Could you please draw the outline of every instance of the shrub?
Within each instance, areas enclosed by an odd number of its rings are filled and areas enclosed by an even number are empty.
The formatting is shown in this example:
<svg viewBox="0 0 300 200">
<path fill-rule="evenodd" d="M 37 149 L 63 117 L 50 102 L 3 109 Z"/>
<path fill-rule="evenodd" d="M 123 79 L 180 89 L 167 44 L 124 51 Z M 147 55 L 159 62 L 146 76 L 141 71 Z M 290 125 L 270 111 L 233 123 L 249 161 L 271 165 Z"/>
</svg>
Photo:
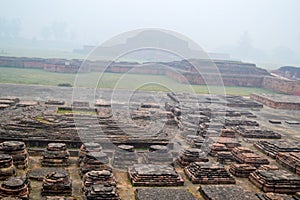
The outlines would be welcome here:
<svg viewBox="0 0 300 200">
<path fill-rule="evenodd" d="M 72 84 L 68 83 L 61 83 L 56 86 L 63 87 L 72 87 Z"/>
</svg>

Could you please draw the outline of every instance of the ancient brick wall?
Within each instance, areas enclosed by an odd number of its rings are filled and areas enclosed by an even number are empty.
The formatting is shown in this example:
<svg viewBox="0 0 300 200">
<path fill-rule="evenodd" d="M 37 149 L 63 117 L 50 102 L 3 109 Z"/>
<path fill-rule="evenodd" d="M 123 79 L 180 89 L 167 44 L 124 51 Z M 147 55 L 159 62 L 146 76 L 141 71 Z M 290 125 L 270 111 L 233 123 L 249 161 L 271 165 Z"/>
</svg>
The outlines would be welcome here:
<svg viewBox="0 0 300 200">
<path fill-rule="evenodd" d="M 24 63 L 23 58 L 11 57 L 0 57 L 0 66 L 9 67 L 18 67 L 22 68 L 24 67 Z"/>
<path fill-rule="evenodd" d="M 255 94 L 251 94 L 250 97 L 251 99 L 259 102 L 272 108 L 279 109 L 297 110 L 300 110 L 300 104 L 295 102 L 284 102 L 276 101 L 270 97 L 267 97 L 263 95 Z"/>
<path fill-rule="evenodd" d="M 165 75 L 165 70 L 160 69 L 156 68 L 149 68 L 141 67 L 119 66 L 109 66 L 106 70 L 105 68 L 105 72 L 120 73 L 127 73 L 144 74 L 161 75 Z"/>
<path fill-rule="evenodd" d="M 224 85 L 227 86 L 233 86 L 252 87 L 262 87 L 263 82 L 264 78 L 263 76 L 251 76 L 239 75 L 231 74 L 233 75 L 225 74 L 221 74 L 221 78 L 219 74 L 204 74 L 200 75 L 197 73 L 182 73 L 174 71 L 170 70 L 166 71 L 166 76 L 175 80 L 182 83 L 197 84 L 206 84 L 205 80 L 208 80 L 209 84 L 214 82 L 214 80 L 222 79 Z M 204 80 L 202 76 L 204 76 L 206 76 Z M 215 84 L 218 85 L 218 83 Z"/>
<path fill-rule="evenodd" d="M 300 96 L 300 83 L 296 81 L 287 80 L 278 78 L 276 77 L 271 77 L 267 76 L 265 78 L 264 77 L 263 88 L 277 92 L 294 95 L 296 95 Z"/>
<path fill-rule="evenodd" d="M 30 68 L 43 69 L 44 67 L 44 61 L 42 60 L 33 60 L 31 61 L 24 61 L 23 66 L 25 68 Z"/>
<path fill-rule="evenodd" d="M 276 102 L 272 101 L 269 99 L 259 95 L 255 94 L 251 94 L 250 97 L 251 99 L 262 103 L 265 105 L 266 105 L 272 108 L 277 108 Z"/>
<path fill-rule="evenodd" d="M 47 71 L 57 72 L 76 73 L 79 69 L 83 72 L 96 71 L 102 71 L 109 65 L 106 71 L 116 73 L 125 73 L 129 71 L 132 73 L 160 75 L 166 75 L 166 76 L 182 83 L 199 84 L 206 84 L 203 78 L 193 71 L 194 69 L 186 60 L 167 63 L 159 63 L 168 67 L 160 67 L 158 63 L 143 64 L 123 62 L 119 63 L 110 63 L 110 61 L 85 61 L 84 67 L 81 67 L 83 60 L 73 59 L 74 60 L 58 59 L 28 58 L 20 57 L 10 57 L 0 56 L 0 66 L 10 67 L 31 68 L 36 68 L 43 69 Z M 300 83 L 295 81 L 290 81 L 277 78 L 270 76 L 267 71 L 256 67 L 255 64 L 232 61 L 213 61 L 218 68 L 225 86 L 235 86 L 258 87 L 262 87 L 266 89 L 293 95 L 300 95 Z M 210 74 L 210 67 L 212 63 L 204 60 L 197 61 L 201 66 L 202 71 L 201 72 L 205 74 L 205 78 L 213 82 L 219 74 Z M 174 71 L 176 69 L 179 71 Z"/>
<path fill-rule="evenodd" d="M 76 73 L 79 69 L 81 65 L 82 61 L 76 59 L 72 60 L 60 59 L 51 59 L 35 58 L 15 57 L 0 57 L 0 66 L 7 67 L 29 68 L 32 68 L 43 69 L 47 71 L 57 72 Z M 81 71 L 90 71 L 89 69 L 89 65 L 85 65 L 84 69 Z"/>
</svg>

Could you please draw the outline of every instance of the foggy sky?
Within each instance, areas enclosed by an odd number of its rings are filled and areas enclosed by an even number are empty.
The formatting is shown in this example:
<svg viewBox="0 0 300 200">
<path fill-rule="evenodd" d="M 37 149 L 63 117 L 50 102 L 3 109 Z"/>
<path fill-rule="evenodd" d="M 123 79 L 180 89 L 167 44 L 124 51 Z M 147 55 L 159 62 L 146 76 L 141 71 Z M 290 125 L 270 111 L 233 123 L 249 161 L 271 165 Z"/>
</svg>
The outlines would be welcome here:
<svg viewBox="0 0 300 200">
<path fill-rule="evenodd" d="M 63 39 L 80 44 L 98 44 L 120 33 L 140 28 L 158 28 L 169 29 L 184 34 L 202 46 L 204 50 L 211 51 L 216 51 L 224 49 L 229 46 L 239 45 L 242 35 L 246 33 L 250 40 L 252 47 L 268 52 L 274 51 L 279 47 L 283 47 L 296 53 L 296 55 L 300 55 L 300 1 L 296 0 L 187 0 L 112 0 L 103 1 L 99 0 L 53 0 L 49 1 L 31 0 L 22 1 L 18 0 L 1 0 L 0 13 L 0 18 L 14 19 L 15 18 L 20 19 L 21 23 L 21 27 L 20 36 L 28 38 L 41 38 L 41 32 L 55 23 L 62 23 L 66 25 L 66 32 L 69 34 Z"/>
</svg>

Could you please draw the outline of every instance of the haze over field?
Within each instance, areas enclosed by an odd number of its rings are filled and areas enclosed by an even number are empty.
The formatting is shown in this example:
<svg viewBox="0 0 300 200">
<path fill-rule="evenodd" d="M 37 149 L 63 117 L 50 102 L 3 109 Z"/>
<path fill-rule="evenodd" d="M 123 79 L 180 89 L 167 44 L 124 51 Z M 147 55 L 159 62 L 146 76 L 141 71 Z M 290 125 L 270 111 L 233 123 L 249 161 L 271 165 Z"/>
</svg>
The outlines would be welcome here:
<svg viewBox="0 0 300 200">
<path fill-rule="evenodd" d="M 300 30 L 298 25 L 300 21 L 299 11 L 300 7 L 300 2 L 296 0 L 283 1 L 279 0 L 245 0 L 239 1 L 227 0 L 175 1 L 169 0 L 161 1 L 157 0 L 149 1 L 131 0 L 127 1 L 115 0 L 110 1 L 84 0 L 73 1 L 69 0 L 62 1 L 58 0 L 46 1 L 29 0 L 25 1 L 10 0 L 1 2 L 0 11 L 0 55 L 14 55 L 13 49 L 19 48 L 28 49 L 62 49 L 66 52 L 71 52 L 75 48 L 80 48 L 84 45 L 97 45 L 120 33 L 140 28 L 156 28 L 169 29 L 186 35 L 203 47 L 204 51 L 230 54 L 231 58 L 260 63 L 273 63 L 277 66 L 292 64 L 296 65 L 300 63 Z M 269 64 L 264 67 L 274 67 Z"/>
</svg>

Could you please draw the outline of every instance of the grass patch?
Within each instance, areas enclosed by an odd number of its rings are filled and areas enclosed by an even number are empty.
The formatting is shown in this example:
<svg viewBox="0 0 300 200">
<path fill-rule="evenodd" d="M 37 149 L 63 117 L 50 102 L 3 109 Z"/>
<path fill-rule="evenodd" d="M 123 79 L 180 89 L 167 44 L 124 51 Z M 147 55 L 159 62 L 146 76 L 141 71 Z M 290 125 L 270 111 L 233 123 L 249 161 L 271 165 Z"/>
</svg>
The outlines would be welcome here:
<svg viewBox="0 0 300 200">
<path fill-rule="evenodd" d="M 42 123 L 47 124 L 53 124 L 53 123 L 46 120 L 41 116 L 38 116 L 36 120 Z"/>
<path fill-rule="evenodd" d="M 139 151 L 146 151 L 150 148 L 140 148 L 142 147 L 138 148 L 137 147 L 135 148 L 134 149 L 134 150 Z"/>
<path fill-rule="evenodd" d="M 157 75 L 133 74 L 105 73 L 102 74 L 98 72 L 84 73 L 77 75 L 78 74 L 62 73 L 50 72 L 39 69 L 11 68 L 9 67 L 0 67 L 0 83 L 27 84 L 56 86 L 59 84 L 63 83 L 67 85 L 72 85 L 76 87 L 81 87 L 119 89 L 154 91 L 159 91 L 170 92 L 168 91 L 207 94 L 231 94 L 244 96 L 248 96 L 252 93 L 275 93 L 261 88 L 243 87 L 236 87 L 228 86 L 224 88 L 221 86 L 213 86 L 209 87 L 210 91 L 208 89 L 206 85 L 193 85 L 183 84 L 176 81 L 165 76 Z"/>
</svg>

